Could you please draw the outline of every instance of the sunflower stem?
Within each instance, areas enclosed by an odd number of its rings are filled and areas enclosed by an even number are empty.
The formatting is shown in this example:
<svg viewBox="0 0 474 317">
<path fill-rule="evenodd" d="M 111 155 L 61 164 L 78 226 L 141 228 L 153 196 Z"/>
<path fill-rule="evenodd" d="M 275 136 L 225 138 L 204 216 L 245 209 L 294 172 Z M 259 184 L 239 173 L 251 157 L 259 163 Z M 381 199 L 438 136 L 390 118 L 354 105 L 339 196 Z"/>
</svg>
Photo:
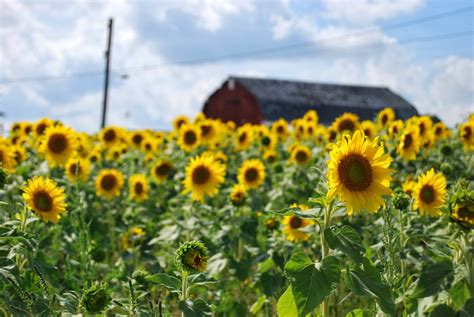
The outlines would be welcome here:
<svg viewBox="0 0 474 317">
<path fill-rule="evenodd" d="M 324 213 L 324 219 L 323 226 L 320 226 L 320 238 L 322 253 L 322 260 L 327 256 L 329 252 L 329 248 L 324 236 L 324 232 L 326 228 L 328 228 L 331 224 L 332 209 L 333 205 L 333 200 L 332 200 L 326 205 Z M 323 317 L 329 317 L 329 298 L 325 298 L 321 304 L 321 310 Z"/>
</svg>

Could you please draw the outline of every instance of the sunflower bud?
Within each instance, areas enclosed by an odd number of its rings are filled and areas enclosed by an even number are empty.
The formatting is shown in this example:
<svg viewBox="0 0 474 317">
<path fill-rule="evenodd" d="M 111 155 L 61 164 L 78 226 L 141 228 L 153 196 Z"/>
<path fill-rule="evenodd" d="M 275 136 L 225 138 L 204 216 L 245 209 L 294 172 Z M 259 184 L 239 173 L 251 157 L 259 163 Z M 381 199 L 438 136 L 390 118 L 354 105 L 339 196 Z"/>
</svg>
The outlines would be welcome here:
<svg viewBox="0 0 474 317">
<path fill-rule="evenodd" d="M 470 191 L 466 190 L 458 197 L 456 199 L 451 211 L 451 218 L 458 223 L 463 226 L 467 228 L 474 229 L 474 191 Z"/>
<path fill-rule="evenodd" d="M 179 268 L 184 271 L 191 271 L 189 272 L 197 271 L 201 272 L 206 269 L 208 256 L 208 251 L 206 247 L 202 242 L 198 241 L 188 241 L 183 244 L 177 249 L 176 254 L 176 263 Z"/>
<path fill-rule="evenodd" d="M 410 202 L 410 197 L 406 194 L 402 192 L 397 192 L 399 193 L 396 193 L 393 199 L 393 206 L 399 210 L 404 210 L 409 206 Z"/>
<path fill-rule="evenodd" d="M 147 270 L 143 268 L 140 268 L 133 272 L 132 277 L 134 279 L 140 284 L 145 286 L 149 283 L 148 282 L 146 279 L 147 276 L 149 276 L 149 272 Z"/>
<path fill-rule="evenodd" d="M 440 167 L 441 170 L 443 174 L 448 175 L 452 173 L 453 169 L 452 164 L 448 162 L 443 162 Z"/>
<path fill-rule="evenodd" d="M 272 230 L 276 229 L 277 228 L 279 224 L 278 220 L 273 217 L 271 217 L 265 220 L 265 225 L 267 229 Z"/>
<path fill-rule="evenodd" d="M 81 306 L 84 310 L 86 312 L 90 314 L 97 314 L 101 313 L 105 309 L 106 309 L 111 299 L 106 286 L 104 285 L 94 285 L 86 290 L 83 295 L 81 301 Z"/>
<path fill-rule="evenodd" d="M 440 149 L 440 152 L 445 156 L 450 156 L 453 152 L 453 151 L 452 147 L 448 144 L 444 144 Z"/>
</svg>

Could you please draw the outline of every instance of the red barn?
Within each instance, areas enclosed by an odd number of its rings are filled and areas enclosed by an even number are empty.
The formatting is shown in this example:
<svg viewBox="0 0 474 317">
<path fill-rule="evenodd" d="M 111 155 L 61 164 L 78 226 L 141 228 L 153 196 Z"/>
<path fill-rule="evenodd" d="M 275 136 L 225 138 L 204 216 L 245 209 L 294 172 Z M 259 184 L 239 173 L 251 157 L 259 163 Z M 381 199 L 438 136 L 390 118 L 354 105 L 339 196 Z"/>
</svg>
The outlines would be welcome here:
<svg viewBox="0 0 474 317">
<path fill-rule="evenodd" d="M 225 122 L 232 121 L 239 125 L 246 123 L 258 124 L 267 121 L 271 122 L 283 118 L 289 121 L 301 117 L 308 111 L 312 109 L 317 110 L 321 123 L 328 125 L 338 116 L 346 112 L 351 112 L 357 114 L 361 120 L 373 119 L 379 111 L 386 107 L 392 107 L 395 111 L 398 118 L 405 119 L 418 114 L 417 109 L 400 96 L 394 93 L 390 89 L 383 87 L 354 86 L 346 85 L 325 84 L 283 80 L 237 77 L 231 76 L 208 98 L 204 105 L 203 112 L 209 118 L 220 119 Z"/>
</svg>

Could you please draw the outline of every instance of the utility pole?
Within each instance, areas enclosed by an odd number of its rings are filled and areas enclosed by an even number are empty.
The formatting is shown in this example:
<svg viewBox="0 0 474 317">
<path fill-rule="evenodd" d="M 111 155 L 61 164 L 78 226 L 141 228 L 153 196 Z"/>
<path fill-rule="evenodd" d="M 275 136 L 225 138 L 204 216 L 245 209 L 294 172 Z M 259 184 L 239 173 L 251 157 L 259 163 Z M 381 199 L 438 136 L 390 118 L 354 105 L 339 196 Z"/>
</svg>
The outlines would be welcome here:
<svg viewBox="0 0 474 317">
<path fill-rule="evenodd" d="M 111 53 L 112 30 L 113 28 L 113 18 L 109 18 L 108 29 L 108 36 L 107 49 L 105 53 L 106 63 L 105 72 L 104 93 L 103 103 L 102 114 L 101 128 L 105 128 L 106 119 L 107 107 L 108 99 L 108 95 L 109 73 L 109 69 Z"/>
</svg>

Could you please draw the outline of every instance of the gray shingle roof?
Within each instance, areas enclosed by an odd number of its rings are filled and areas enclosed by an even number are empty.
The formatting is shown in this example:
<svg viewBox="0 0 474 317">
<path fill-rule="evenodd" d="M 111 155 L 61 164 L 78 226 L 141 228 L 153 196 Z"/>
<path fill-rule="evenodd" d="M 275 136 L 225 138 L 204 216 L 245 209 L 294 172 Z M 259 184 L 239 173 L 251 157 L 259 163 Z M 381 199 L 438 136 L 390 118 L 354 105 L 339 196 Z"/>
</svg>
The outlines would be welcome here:
<svg viewBox="0 0 474 317">
<path fill-rule="evenodd" d="M 394 109 L 398 118 L 406 119 L 418 113 L 415 107 L 386 87 L 355 86 L 349 85 L 325 84 L 296 81 L 239 77 L 230 76 L 228 80 L 233 79 L 251 92 L 256 97 L 266 121 L 274 121 L 281 117 L 292 119 L 300 117 L 307 111 L 311 109 L 317 109 L 321 123 L 330 123 L 337 116 L 345 112 L 353 112 L 359 115 L 360 119 L 373 119 L 377 112 L 384 108 L 389 106 Z"/>
</svg>

